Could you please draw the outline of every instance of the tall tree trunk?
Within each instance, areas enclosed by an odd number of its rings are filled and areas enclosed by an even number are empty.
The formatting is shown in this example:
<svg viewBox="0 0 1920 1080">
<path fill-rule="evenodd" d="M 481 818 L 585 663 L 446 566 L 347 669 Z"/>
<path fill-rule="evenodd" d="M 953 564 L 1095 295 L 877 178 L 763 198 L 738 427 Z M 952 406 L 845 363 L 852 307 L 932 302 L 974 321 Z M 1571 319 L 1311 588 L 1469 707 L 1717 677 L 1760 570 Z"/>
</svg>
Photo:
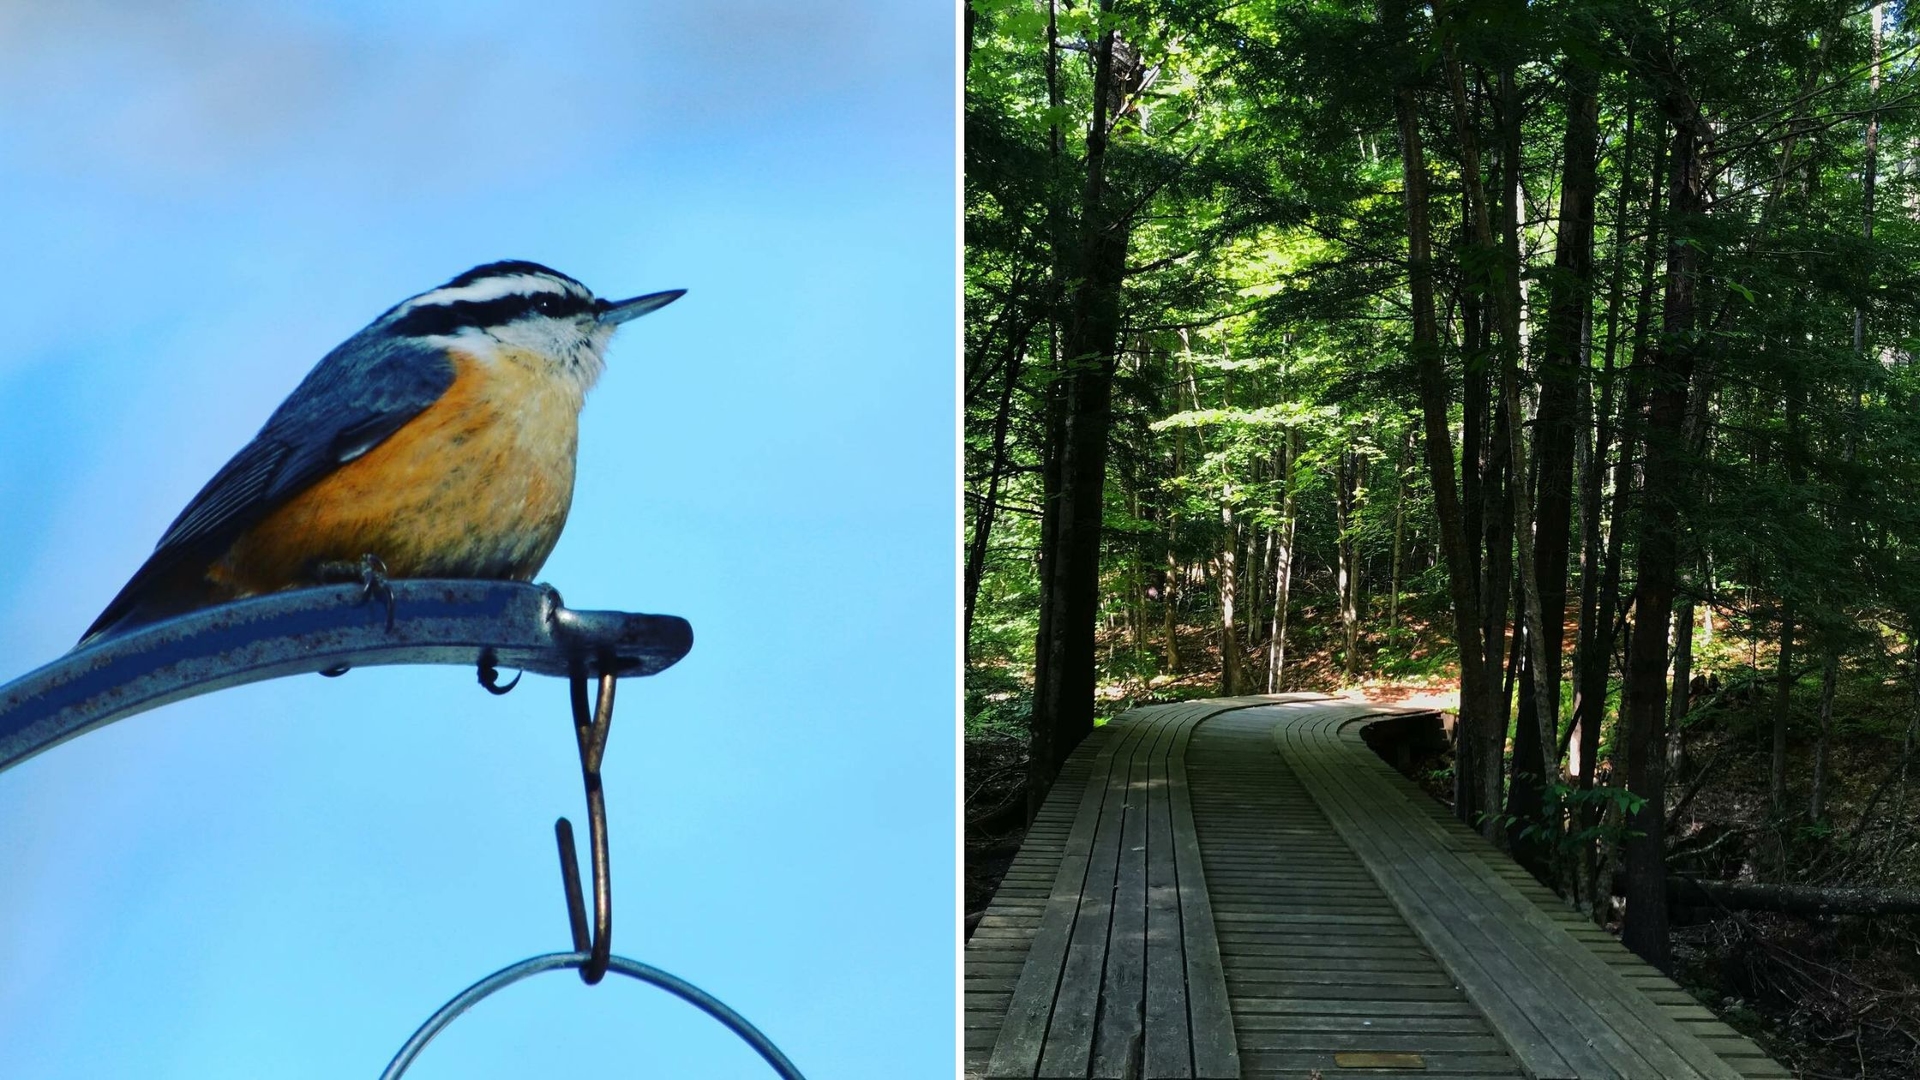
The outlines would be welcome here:
<svg viewBox="0 0 1920 1080">
<path fill-rule="evenodd" d="M 1517 621 L 1526 623 L 1527 664 L 1520 685 L 1525 696 L 1519 721 L 1530 729 L 1524 742 L 1516 735 L 1509 792 L 1517 785 L 1526 790 L 1509 795 L 1509 813 L 1550 834 L 1524 854 L 1524 864 L 1543 878 L 1551 873 L 1547 861 L 1558 822 L 1545 820 L 1545 784 L 1557 774 L 1557 724 L 1558 632 L 1550 636 L 1556 652 L 1549 666 L 1545 628 L 1550 616 L 1557 626 L 1561 614 L 1545 606 L 1536 559 L 1534 492 L 1530 490 L 1520 369 L 1523 360 L 1520 231 L 1522 189 L 1520 150 L 1521 132 L 1520 97 L 1512 61 L 1503 65 L 1499 78 L 1502 167 L 1501 229 L 1502 389 L 1508 421 L 1509 490 L 1516 569 Z M 1542 370 L 1542 396 L 1535 430 L 1550 428 L 1564 438 L 1566 484 L 1570 485 L 1571 451 L 1569 423 L 1572 381 Z M 1573 339 L 1559 363 L 1571 375 L 1577 346 L 1578 297 L 1572 309 Z M 1567 496 L 1563 489 L 1559 498 L 1560 573 L 1564 574 Z M 1568 191 L 1578 195 L 1578 177 L 1569 175 L 1563 188 L 1562 215 L 1566 214 Z M 1570 231 L 1563 220 L 1561 235 L 1563 245 Z M 1585 221 L 1590 238 L 1590 198 Z M 1569 128 L 1581 121 L 1575 114 Z M 1556 584 L 1563 598 L 1565 584 Z"/>
<path fill-rule="evenodd" d="M 1502 395 L 1496 399 L 1490 453 L 1481 491 L 1486 501 L 1481 568 L 1483 642 L 1487 684 L 1494 697 L 1479 733 L 1481 748 L 1479 755 L 1487 770 L 1479 775 L 1482 804 L 1492 810 L 1502 805 L 1505 748 L 1512 715 L 1512 687 L 1503 682 L 1503 661 L 1515 638 L 1509 639 L 1509 630 L 1520 620 L 1511 618 L 1514 578 L 1514 517 L 1508 500 L 1520 496 L 1512 469 L 1510 425 L 1514 422 L 1509 407 L 1515 401 Z M 1492 822 L 1485 827 L 1489 839 L 1504 843 L 1505 832 Z"/>
<path fill-rule="evenodd" d="M 1146 565 L 1143 553 L 1144 545 L 1144 540 L 1131 544 L 1129 553 L 1128 614 L 1129 647 L 1137 655 L 1144 654 L 1146 647 Z M 1145 510 L 1138 489 L 1129 492 L 1129 511 L 1133 519 L 1140 521 Z"/>
<path fill-rule="evenodd" d="M 1093 727 L 1096 627 L 1106 461 L 1119 324 L 1119 292 L 1125 269 L 1129 224 L 1107 195 L 1106 153 L 1116 90 L 1131 83 L 1138 56 L 1108 29 L 1096 50 L 1093 114 L 1086 137 L 1085 180 L 1066 328 L 1062 335 L 1063 381 L 1056 492 L 1043 513 L 1053 520 L 1045 560 L 1051 564 L 1042 598 L 1042 636 L 1037 642 L 1036 682 L 1029 764 L 1029 817 L 1037 812 L 1063 760 Z M 1112 0 L 1101 0 L 1103 24 Z"/>
<path fill-rule="evenodd" d="M 1694 612 L 1697 589 L 1688 592 L 1675 609 L 1673 676 L 1666 754 L 1667 775 L 1677 777 L 1684 767 L 1685 747 L 1684 721 L 1689 712 L 1692 672 Z M 1694 374 L 1685 424 L 1685 442 L 1693 461 L 1687 495 L 1694 506 L 1703 506 L 1707 492 L 1706 478 L 1711 420 L 1709 407 L 1713 392 L 1713 380 L 1716 363 L 1712 352 L 1698 363 Z M 1697 537 L 1691 538 L 1683 555 L 1692 565 L 1699 566 L 1706 562 L 1706 550 Z"/>
<path fill-rule="evenodd" d="M 1871 14 L 1871 50 L 1870 87 L 1873 103 L 1864 139 L 1865 159 L 1862 180 L 1863 213 L 1862 237 L 1870 245 L 1873 238 L 1879 125 L 1878 106 L 1882 57 L 1882 5 L 1874 4 Z M 1823 819 L 1825 791 L 1834 694 L 1836 690 L 1839 658 L 1837 644 L 1829 643 L 1824 666 L 1820 713 L 1820 730 L 1816 748 L 1809 812 L 1811 820 L 1818 822 Z M 1859 383 L 1857 376 L 1850 382 L 1845 449 L 1845 461 L 1850 468 L 1857 459 L 1860 415 Z M 1857 362 L 1865 363 L 1865 313 L 1863 308 L 1855 307 L 1852 322 L 1852 346 Z M 1843 525 L 1851 540 L 1854 524 L 1849 520 Z"/>
<path fill-rule="evenodd" d="M 1244 685 L 1241 670 L 1240 643 L 1235 619 L 1237 528 L 1231 506 L 1232 488 L 1230 484 L 1223 492 L 1220 511 L 1223 533 L 1223 541 L 1218 582 L 1219 611 L 1222 635 L 1221 642 L 1223 691 L 1228 697 L 1240 694 Z"/>
<path fill-rule="evenodd" d="M 1829 746 L 1832 726 L 1833 705 L 1836 691 L 1839 655 L 1837 647 L 1829 643 L 1825 655 L 1819 711 L 1819 731 L 1815 749 L 1809 805 L 1809 820 L 1818 823 L 1823 820 Z"/>
<path fill-rule="evenodd" d="M 1053 669 L 1057 618 L 1055 592 L 1060 542 L 1062 467 L 1064 461 L 1066 398 L 1061 330 L 1063 299 L 1071 271 L 1070 254 L 1075 246 L 1068 212 L 1058 194 L 1049 194 L 1045 215 L 1052 257 L 1047 292 L 1047 375 L 1042 394 L 1044 437 L 1042 449 L 1042 509 L 1037 560 L 1039 592 L 1035 650 L 1034 704 L 1030 721 L 1028 815 L 1036 813 L 1055 772 L 1054 760 L 1064 761 L 1066 750 L 1060 749 L 1046 719 L 1046 697 L 1056 678 Z M 1060 80 L 1057 0 L 1048 0 L 1047 45 L 1045 76 L 1049 102 L 1048 173 L 1050 192 L 1064 188 L 1064 134 L 1061 121 L 1063 94 Z"/>
<path fill-rule="evenodd" d="M 989 539 L 997 511 L 1000 487 L 1007 463 L 1006 450 L 1014 390 L 1017 385 L 1025 349 L 1025 332 L 1012 334 L 1009 343 L 1009 355 L 1004 365 L 1005 378 L 996 412 L 986 490 L 975 509 L 974 527 L 963 576 L 963 649 L 970 653 L 970 638 L 979 587 L 983 577 Z"/>
<path fill-rule="evenodd" d="M 1786 801 L 1787 753 L 1792 685 L 1794 681 L 1792 670 L 1792 656 L 1796 626 L 1794 600 L 1790 596 L 1783 601 L 1771 722 L 1770 801 L 1776 814 L 1784 811 Z"/>
<path fill-rule="evenodd" d="M 1870 81 L 1873 105 L 1864 139 L 1865 159 L 1862 180 L 1863 209 L 1862 236 L 1870 248 L 1873 237 L 1877 174 L 1877 153 L 1879 130 L 1878 103 L 1881 77 L 1883 4 L 1875 4 L 1872 9 L 1872 59 Z M 1853 314 L 1853 348 L 1856 356 L 1864 356 L 1865 316 L 1864 309 L 1856 307 Z"/>
<path fill-rule="evenodd" d="M 1359 613 L 1359 573 L 1355 515 L 1360 458 L 1343 447 L 1336 464 L 1336 500 L 1337 532 L 1336 543 L 1337 583 L 1342 629 L 1342 666 L 1345 677 L 1351 682 L 1358 669 Z"/>
<path fill-rule="evenodd" d="M 1477 498 L 1469 485 L 1467 519 L 1480 522 L 1479 592 L 1482 622 L 1480 659 L 1490 694 L 1500 687 L 1516 515 L 1524 516 L 1524 458 L 1518 426 L 1522 423 L 1516 387 L 1519 343 L 1518 170 L 1510 159 L 1517 158 L 1517 96 L 1510 70 L 1503 70 L 1499 89 L 1503 156 L 1503 232 L 1509 243 L 1497 247 L 1492 229 L 1488 196 L 1483 185 L 1478 138 L 1455 45 L 1449 40 L 1444 51 L 1453 100 L 1474 258 L 1488 269 L 1482 285 L 1493 300 L 1494 320 L 1499 330 L 1498 369 L 1500 373 L 1491 440 L 1486 449 Z M 1496 694 L 1476 729 L 1478 804 L 1489 811 L 1502 805 L 1503 760 L 1511 703 L 1510 694 Z M 1470 376 L 1467 382 L 1467 449 L 1479 453 L 1477 434 L 1471 421 L 1474 403 L 1482 399 L 1484 382 Z M 1505 834 L 1490 814 L 1482 828 L 1489 839 L 1503 843 Z M 1475 351 L 1467 353 L 1470 373 Z M 1469 654 L 1462 652 L 1463 669 Z"/>
<path fill-rule="evenodd" d="M 1534 629 L 1524 616 L 1516 622 L 1513 654 L 1516 661 L 1515 680 L 1519 693 L 1512 754 L 1513 764 L 1506 800 L 1507 840 L 1514 859 L 1543 883 L 1552 884 L 1554 843 L 1539 828 L 1547 815 L 1546 789 L 1538 772 L 1545 757 L 1540 742 L 1542 727 L 1538 722 L 1538 699 L 1535 686 L 1534 658 L 1529 644 Z"/>
<path fill-rule="evenodd" d="M 1408 428 L 1394 463 L 1395 489 L 1394 520 L 1394 535 L 1391 562 L 1387 635 L 1387 640 L 1392 643 L 1398 630 L 1398 601 L 1401 588 L 1405 530 L 1407 489 L 1405 467 L 1405 461 L 1413 432 Z"/>
<path fill-rule="evenodd" d="M 970 73 L 970 65 L 974 42 L 976 23 L 976 13 L 970 0 L 960 0 L 964 21 L 963 76 Z"/>
<path fill-rule="evenodd" d="M 1169 527 L 1169 543 L 1166 555 L 1166 583 L 1162 590 L 1164 657 L 1165 669 L 1168 674 L 1177 674 L 1180 666 L 1180 655 L 1178 649 L 1176 603 L 1179 567 L 1177 555 L 1172 543 L 1174 527 L 1170 520 Z"/>
<path fill-rule="evenodd" d="M 1667 745 L 1665 749 L 1667 775 L 1678 778 L 1684 770 L 1685 742 L 1684 721 L 1689 711 L 1692 670 L 1692 642 L 1694 619 L 1694 598 L 1685 595 L 1675 606 L 1673 637 L 1673 671 L 1671 687 Z"/>
<path fill-rule="evenodd" d="M 1540 397 L 1535 427 L 1537 498 L 1532 564 L 1522 574 L 1534 593 L 1528 598 L 1532 627 L 1534 682 L 1542 745 L 1548 750 L 1547 777 L 1558 779 L 1559 713 L 1572 499 L 1574 445 L 1576 440 L 1575 403 L 1583 367 L 1582 332 L 1592 286 L 1598 139 L 1598 78 L 1588 67 L 1570 62 L 1568 77 L 1569 98 L 1554 275 L 1550 276 L 1546 328 L 1542 344 Z"/>
<path fill-rule="evenodd" d="M 1622 556 L 1630 498 L 1634 487 L 1633 451 L 1639 440 L 1640 419 L 1646 396 L 1643 372 L 1650 325 L 1662 219 L 1665 144 L 1656 125 L 1652 166 L 1650 170 L 1647 224 L 1626 375 L 1626 391 L 1617 414 L 1610 406 L 1617 379 L 1610 379 L 1603 387 L 1602 428 L 1597 432 L 1595 461 L 1605 461 L 1609 439 L 1618 449 L 1613 465 L 1610 523 L 1603 547 L 1586 573 L 1598 575 L 1592 607 L 1583 617 L 1583 635 L 1575 698 L 1575 728 L 1570 747 L 1570 762 L 1582 790 L 1591 790 L 1599 769 L 1599 750 L 1620 609 Z M 1603 853 L 1588 845 L 1580 855 L 1586 879 L 1589 910 L 1599 913 L 1610 901 L 1609 872 L 1602 872 L 1615 856 L 1610 844 Z M 1620 289 L 1616 286 L 1607 344 L 1607 370 L 1614 371 Z M 1582 832 L 1602 822 L 1589 806 L 1576 819 Z M 1624 185 L 1615 243 L 1624 243 L 1626 215 Z M 1594 506 L 1597 519 L 1600 499 L 1596 491 Z M 1624 264 L 1624 256 L 1616 253 L 1617 264 Z"/>
<path fill-rule="evenodd" d="M 1296 493 L 1293 477 L 1298 451 L 1298 432 L 1289 428 L 1280 462 L 1280 474 L 1283 487 L 1281 521 L 1276 541 L 1277 554 L 1266 689 L 1269 694 L 1281 692 L 1284 688 L 1287 630 L 1296 523 Z"/>
<path fill-rule="evenodd" d="M 1180 656 L 1177 637 L 1178 626 L 1177 603 L 1181 588 L 1178 557 L 1178 524 L 1175 510 L 1170 507 L 1166 514 L 1166 558 L 1165 583 L 1161 591 L 1165 653 L 1165 671 L 1170 675 L 1177 675 L 1180 665 Z M 1178 428 L 1168 433 L 1171 437 L 1171 476 L 1177 478 L 1183 473 L 1184 441 Z"/>
<path fill-rule="evenodd" d="M 1635 831 L 1627 842 L 1628 906 L 1622 939 L 1636 954 L 1664 970 L 1670 967 L 1665 887 L 1664 714 L 1669 623 L 1677 574 L 1679 501 L 1683 485 L 1685 423 L 1694 356 L 1691 335 L 1696 319 L 1697 244 L 1675 243 L 1669 246 L 1662 337 L 1652 354 L 1651 389 L 1645 440 L 1645 497 L 1638 538 L 1635 617 L 1625 694 L 1625 739 L 1629 788 L 1645 801 L 1627 824 Z M 1664 88 L 1663 107 L 1673 128 L 1669 201 L 1677 237 L 1687 237 L 1706 207 L 1702 137 L 1710 134 L 1686 88 L 1674 82 Z M 1662 70 L 1678 70 L 1668 57 Z"/>
<path fill-rule="evenodd" d="M 1427 182 L 1419 124 L 1412 57 L 1404 57 L 1396 82 L 1394 101 L 1403 161 L 1403 196 L 1408 218 L 1409 285 L 1412 310 L 1412 354 L 1416 364 L 1426 455 L 1454 616 L 1455 638 L 1461 658 L 1461 731 L 1471 732 L 1485 728 L 1491 712 L 1492 687 L 1487 683 L 1484 663 L 1474 662 L 1485 656 L 1477 586 L 1456 479 L 1448 412 L 1448 394 L 1435 313 Z M 1383 23 L 1402 41 L 1406 16 L 1405 0 L 1380 0 Z M 1458 799 L 1455 812 L 1468 821 L 1481 806 L 1496 806 L 1473 799 Z M 1498 784 L 1498 758 L 1492 764 Z"/>
</svg>

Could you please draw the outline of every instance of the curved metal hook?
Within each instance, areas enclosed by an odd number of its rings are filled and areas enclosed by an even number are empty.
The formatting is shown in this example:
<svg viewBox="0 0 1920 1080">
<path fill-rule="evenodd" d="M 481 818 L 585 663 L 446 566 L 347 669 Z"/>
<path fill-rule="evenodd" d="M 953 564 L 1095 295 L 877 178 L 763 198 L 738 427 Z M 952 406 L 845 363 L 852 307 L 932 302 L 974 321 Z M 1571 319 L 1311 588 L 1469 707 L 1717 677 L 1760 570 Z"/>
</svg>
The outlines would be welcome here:
<svg viewBox="0 0 1920 1080">
<path fill-rule="evenodd" d="M 509 985 L 545 971 L 571 967 L 584 969 L 592 957 L 582 952 L 546 954 L 506 967 L 473 984 L 447 1003 L 413 1034 L 381 1075 L 381 1080 L 399 1080 L 427 1044 L 454 1020 L 478 1002 Z M 723 1002 L 690 983 L 654 967 L 622 957 L 608 957 L 605 969 L 663 989 L 719 1021 L 756 1051 L 783 1080 L 804 1080 L 803 1076 L 771 1040 Z"/>
<path fill-rule="evenodd" d="M 589 936 L 571 823 L 563 816 L 555 826 L 574 948 L 590 958 L 580 968 L 581 979 L 589 986 L 600 982 L 609 966 L 611 926 L 610 865 L 605 803 L 600 771 L 610 727 L 617 681 L 612 674 L 602 674 L 591 713 L 588 708 L 586 675 L 578 673 L 570 678 L 570 696 L 588 809 L 594 900 L 593 929 Z"/>
</svg>

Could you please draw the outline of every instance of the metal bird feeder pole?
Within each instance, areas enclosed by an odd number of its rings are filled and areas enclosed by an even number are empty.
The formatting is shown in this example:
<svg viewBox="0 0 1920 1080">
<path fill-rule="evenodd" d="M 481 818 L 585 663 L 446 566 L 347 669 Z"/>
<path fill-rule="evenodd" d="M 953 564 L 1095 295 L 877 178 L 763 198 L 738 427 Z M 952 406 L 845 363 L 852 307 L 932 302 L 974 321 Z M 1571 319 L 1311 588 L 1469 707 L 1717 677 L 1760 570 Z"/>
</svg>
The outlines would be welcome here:
<svg viewBox="0 0 1920 1080">
<path fill-rule="evenodd" d="M 683 658 L 692 646 L 691 626 L 676 616 L 568 610 L 551 587 L 505 582 L 450 580 L 394 580 L 378 606 L 358 584 L 295 590 L 208 608 L 93 642 L 0 688 L 0 772 L 88 731 L 164 704 L 243 684 L 303 673 L 338 675 L 353 667 L 399 664 L 448 664 L 473 667 L 486 691 L 503 695 L 518 683 L 499 683 L 499 667 L 567 678 L 588 811 L 594 917 L 590 928 L 570 822 L 562 816 L 555 825 L 574 952 L 548 954 L 505 967 L 463 991 L 420 1027 L 383 1073 L 383 1080 L 397 1080 L 434 1035 L 484 997 L 535 973 L 572 967 L 591 986 L 611 970 L 669 991 L 720 1021 L 756 1051 L 785 1080 L 801 1080 L 800 1074 L 772 1042 L 726 1005 L 699 988 L 650 966 L 611 954 L 611 889 L 605 802 L 600 775 L 619 678 L 654 675 Z M 590 708 L 588 680 L 599 684 Z"/>
</svg>

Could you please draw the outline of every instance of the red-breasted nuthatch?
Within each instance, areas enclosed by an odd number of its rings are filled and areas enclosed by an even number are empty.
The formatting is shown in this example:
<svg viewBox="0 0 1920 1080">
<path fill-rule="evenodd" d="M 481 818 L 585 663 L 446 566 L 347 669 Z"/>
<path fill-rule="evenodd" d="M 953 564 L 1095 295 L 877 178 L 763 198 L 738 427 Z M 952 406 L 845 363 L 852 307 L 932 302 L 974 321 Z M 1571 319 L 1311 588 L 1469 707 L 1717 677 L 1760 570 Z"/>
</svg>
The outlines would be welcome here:
<svg viewBox="0 0 1920 1080">
<path fill-rule="evenodd" d="M 222 601 L 374 573 L 399 578 L 429 577 L 530 580 L 553 550 L 567 516 L 573 490 L 578 416 L 587 393 L 604 369 L 603 353 L 616 327 L 676 300 L 685 290 L 663 291 L 615 303 L 597 298 L 579 281 L 534 262 L 504 261 L 477 267 L 434 289 L 398 304 L 324 357 L 244 448 L 200 491 L 162 537 L 155 551 L 88 630 L 82 642 Z"/>
</svg>

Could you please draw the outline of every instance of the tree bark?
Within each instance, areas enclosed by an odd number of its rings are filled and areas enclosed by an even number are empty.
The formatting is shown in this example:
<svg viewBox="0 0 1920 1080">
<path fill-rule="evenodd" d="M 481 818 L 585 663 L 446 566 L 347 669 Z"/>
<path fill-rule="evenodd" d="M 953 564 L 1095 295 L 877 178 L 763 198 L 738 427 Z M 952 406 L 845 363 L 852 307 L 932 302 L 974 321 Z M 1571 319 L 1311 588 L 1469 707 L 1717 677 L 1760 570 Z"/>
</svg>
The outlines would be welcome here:
<svg viewBox="0 0 1920 1080">
<path fill-rule="evenodd" d="M 1675 606 L 1673 637 L 1673 672 L 1671 686 L 1667 745 L 1665 750 L 1667 775 L 1674 777 L 1680 776 L 1684 768 L 1685 748 L 1684 721 L 1689 711 L 1692 662 L 1692 648 L 1694 601 L 1691 596 L 1683 596 Z"/>
<path fill-rule="evenodd" d="M 1583 366 L 1582 329 L 1592 287 L 1598 140 L 1598 78 L 1588 67 L 1570 62 L 1568 74 L 1568 122 L 1563 143 L 1563 170 L 1554 271 L 1549 281 L 1546 329 L 1542 343 L 1540 398 L 1535 427 L 1537 503 L 1532 564 L 1526 576 L 1535 593 L 1529 600 L 1529 615 L 1534 617 L 1533 660 L 1541 739 L 1548 752 L 1548 773 L 1558 778 L 1558 727 L 1572 499 L 1576 400 Z"/>
<path fill-rule="evenodd" d="M 976 508 L 974 526 L 963 577 L 963 649 L 970 653 L 970 637 L 979 587 L 983 577 L 989 538 L 997 511 L 1000 486 L 1006 467 L 1006 445 L 1012 410 L 1013 394 L 1019 378 L 1025 349 L 1025 333 L 1015 333 L 1009 341 L 1010 354 L 1004 365 L 1005 380 L 997 407 L 986 491 Z"/>
<path fill-rule="evenodd" d="M 1615 379 L 1605 383 L 1594 457 L 1596 463 L 1606 460 L 1609 441 L 1619 449 L 1613 465 L 1610 525 L 1603 548 L 1595 552 L 1582 577 L 1598 577 L 1591 609 L 1584 611 L 1575 696 L 1574 735 L 1570 749 L 1575 758 L 1573 771 L 1583 789 L 1591 787 L 1596 766 L 1620 601 L 1620 567 L 1634 473 L 1632 464 L 1646 393 L 1643 371 L 1653 300 L 1663 202 L 1661 180 L 1665 165 L 1665 147 L 1656 134 L 1654 160 L 1649 179 L 1650 191 L 1647 227 L 1632 334 L 1632 350 L 1626 372 L 1627 389 L 1617 415 L 1611 408 Z M 1613 371 L 1615 317 L 1610 312 L 1606 370 Z M 1593 495 L 1593 540 L 1598 544 L 1599 491 Z M 1626 211 L 1621 207 L 1615 237 L 1625 236 Z M 1581 821 L 1582 829 L 1593 825 L 1591 818 Z M 1617 287 L 1614 309 L 1620 306 Z"/>
<path fill-rule="evenodd" d="M 1267 693 L 1277 693 L 1283 691 L 1286 654 L 1286 644 L 1296 524 L 1296 494 L 1293 477 L 1298 451 L 1298 433 L 1290 429 L 1287 434 L 1280 467 L 1283 494 L 1280 530 L 1276 540 L 1277 557 L 1266 688 Z"/>
<path fill-rule="evenodd" d="M 1092 117 L 1086 137 L 1085 184 L 1071 280 L 1073 287 L 1061 349 L 1064 370 L 1055 374 L 1064 382 L 1057 448 L 1057 486 L 1044 511 L 1045 563 L 1041 635 L 1036 646 L 1036 684 L 1029 766 L 1029 815 L 1036 814 L 1066 755 L 1092 730 L 1096 671 L 1094 639 L 1098 609 L 1105 474 L 1119 327 L 1119 292 L 1125 269 L 1130 222 L 1108 204 L 1106 158 L 1114 90 L 1131 82 L 1132 72 L 1115 69 L 1138 64 L 1137 54 L 1108 29 L 1097 46 Z M 1101 15 L 1109 13 L 1112 0 L 1101 0 Z"/>
<path fill-rule="evenodd" d="M 1412 354 L 1416 364 L 1427 464 L 1436 506 L 1442 553 L 1447 569 L 1456 640 L 1461 658 L 1461 731 L 1471 732 L 1484 728 L 1491 712 L 1491 695 L 1483 662 L 1484 650 L 1477 586 L 1466 534 L 1448 423 L 1448 395 L 1435 314 L 1427 183 L 1411 57 L 1397 74 L 1394 102 L 1403 162 L 1403 197 L 1408 219 L 1409 285 L 1412 313 Z M 1380 0 L 1383 24 L 1396 33 L 1406 25 L 1405 0 Z M 1475 799 L 1458 799 L 1455 813 L 1472 822 Z M 1498 759 L 1492 764 L 1498 784 Z"/>
<path fill-rule="evenodd" d="M 1180 666 L 1180 657 L 1177 639 L 1178 630 L 1176 604 L 1179 565 L 1173 543 L 1174 526 L 1170 520 L 1168 528 L 1169 538 L 1166 560 L 1166 583 L 1162 590 L 1163 633 L 1165 652 L 1164 658 L 1165 670 L 1170 674 L 1177 674 Z"/>
<path fill-rule="evenodd" d="M 1359 610 L 1360 587 L 1355 515 L 1360 461 L 1359 457 L 1343 447 L 1336 464 L 1336 528 L 1337 592 L 1339 600 L 1342 632 L 1342 664 L 1345 677 L 1351 682 L 1358 670 Z"/>
<path fill-rule="evenodd" d="M 976 13 L 970 0 L 960 0 L 964 22 L 963 75 L 970 73 L 970 65 L 974 42 L 976 23 Z"/>
<path fill-rule="evenodd" d="M 1402 585 L 1402 573 L 1405 529 L 1407 488 L 1405 469 L 1405 461 L 1412 433 L 1409 429 L 1394 462 L 1395 489 L 1394 532 L 1391 562 L 1388 615 L 1386 636 L 1390 644 L 1394 640 L 1398 627 L 1398 600 Z"/>
<path fill-rule="evenodd" d="M 1509 70 L 1502 73 L 1500 89 L 1503 142 L 1503 228 L 1510 243 L 1498 248 L 1493 235 L 1489 200 L 1483 184 L 1478 139 L 1456 49 L 1450 40 L 1444 50 L 1459 141 L 1470 237 L 1477 260 L 1488 269 L 1480 283 L 1493 300 L 1494 320 L 1499 329 L 1498 378 L 1492 437 L 1483 450 L 1475 421 L 1476 406 L 1484 400 L 1485 378 L 1472 375 L 1481 342 L 1469 341 L 1464 460 L 1476 454 L 1484 464 L 1478 475 L 1467 467 L 1466 511 L 1470 539 L 1477 539 L 1482 652 L 1477 653 L 1489 698 L 1478 724 L 1467 729 L 1475 735 L 1474 776 L 1478 786 L 1473 802 L 1488 812 L 1481 829 L 1490 840 L 1503 843 L 1505 834 L 1490 811 L 1502 805 L 1503 759 L 1512 697 L 1499 693 L 1510 597 L 1508 593 L 1517 515 L 1524 515 L 1524 455 L 1517 425 L 1521 424 L 1517 393 L 1519 272 L 1517 230 L 1518 170 L 1510 159 L 1517 158 L 1517 97 Z M 1461 651 L 1463 673 L 1474 654 Z"/>
<path fill-rule="evenodd" d="M 1243 686 L 1238 629 L 1235 622 L 1237 529 L 1231 507 L 1232 489 L 1230 485 L 1222 493 L 1221 514 L 1223 542 L 1218 583 L 1219 610 L 1222 636 L 1221 646 L 1223 691 L 1227 697 L 1241 694 Z"/>
<path fill-rule="evenodd" d="M 1771 723 L 1770 800 L 1775 813 L 1781 812 L 1785 807 L 1787 774 L 1786 763 L 1792 686 L 1795 681 L 1791 665 L 1795 631 L 1795 614 L 1793 601 L 1790 597 L 1783 602 Z"/>
<path fill-rule="evenodd" d="M 1635 614 L 1625 692 L 1625 739 L 1629 789 L 1646 801 L 1627 824 L 1638 833 L 1627 841 L 1628 905 L 1622 939 L 1639 956 L 1663 970 L 1670 969 L 1664 865 L 1664 713 L 1669 623 L 1677 574 L 1679 501 L 1683 483 L 1685 425 L 1695 346 L 1697 243 L 1670 243 L 1661 340 L 1652 353 L 1652 385 L 1645 439 L 1645 494 L 1638 539 Z M 1684 238 L 1706 208 L 1702 136 L 1710 134 L 1685 88 L 1674 81 L 1664 88 L 1662 107 L 1673 126 L 1669 200 L 1677 238 Z M 1678 69 L 1669 61 L 1661 66 L 1670 72 Z"/>
<path fill-rule="evenodd" d="M 1823 820 L 1829 745 L 1832 727 L 1833 705 L 1836 691 L 1839 655 L 1836 647 L 1829 643 L 1825 654 L 1819 712 L 1820 726 L 1815 748 L 1809 804 L 1809 820 L 1816 823 Z"/>
</svg>

